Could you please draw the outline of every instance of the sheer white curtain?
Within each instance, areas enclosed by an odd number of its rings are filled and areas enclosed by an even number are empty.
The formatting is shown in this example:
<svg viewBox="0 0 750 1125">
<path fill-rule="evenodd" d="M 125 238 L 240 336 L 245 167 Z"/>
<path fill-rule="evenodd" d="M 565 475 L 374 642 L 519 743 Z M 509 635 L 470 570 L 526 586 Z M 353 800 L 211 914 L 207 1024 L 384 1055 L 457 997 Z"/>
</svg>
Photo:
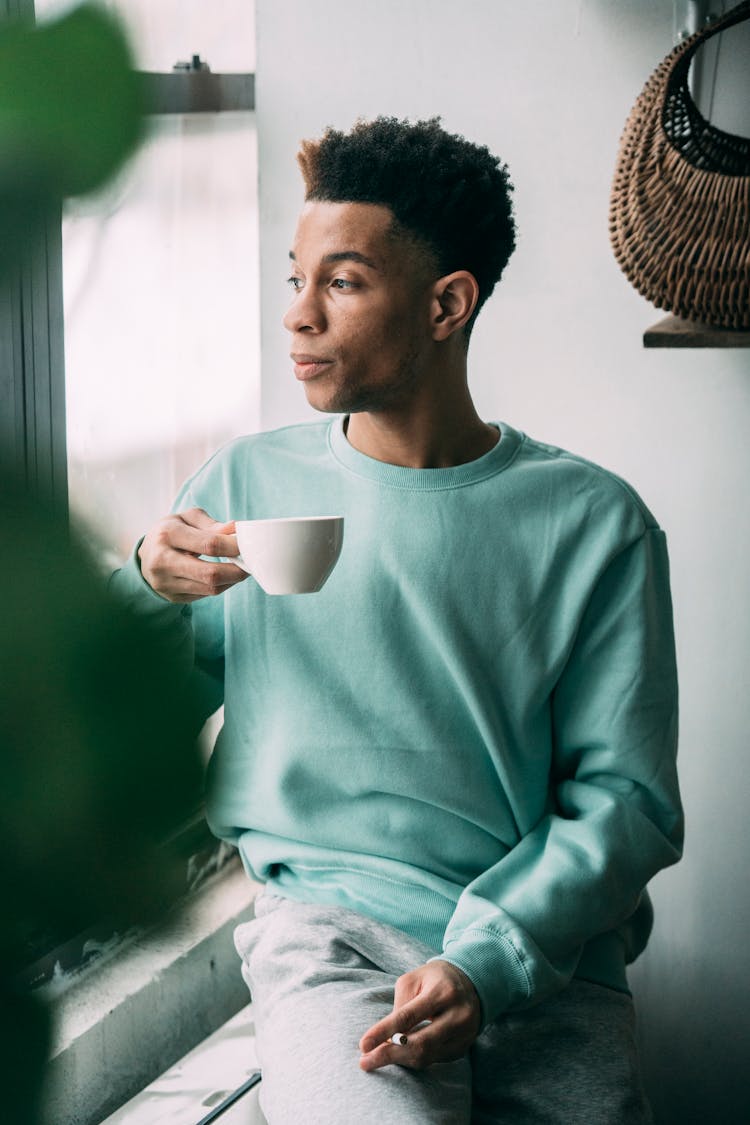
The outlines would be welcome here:
<svg viewBox="0 0 750 1125">
<path fill-rule="evenodd" d="M 157 117 L 149 120 L 148 139 L 125 171 L 96 196 L 67 203 L 63 223 L 67 425 L 71 511 L 82 519 L 108 553 L 107 564 L 125 555 L 138 535 L 167 510 L 181 481 L 224 441 L 257 428 L 259 403 L 259 324 L 256 137 L 254 112 Z M 158 0 L 118 0 L 107 5 L 123 18 L 140 69 L 167 72 L 176 62 L 198 54 L 217 72 L 254 70 L 253 4 L 248 0 Z M 72 5 L 52 0 L 36 0 L 38 19 Z"/>
</svg>

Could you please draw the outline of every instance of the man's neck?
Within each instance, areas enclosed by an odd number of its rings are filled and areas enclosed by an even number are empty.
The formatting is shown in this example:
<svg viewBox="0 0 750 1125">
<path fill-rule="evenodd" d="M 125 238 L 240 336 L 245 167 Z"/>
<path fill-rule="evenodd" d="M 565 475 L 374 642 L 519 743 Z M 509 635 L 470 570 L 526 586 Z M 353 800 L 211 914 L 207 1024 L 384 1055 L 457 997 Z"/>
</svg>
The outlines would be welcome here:
<svg viewBox="0 0 750 1125">
<path fill-rule="evenodd" d="M 349 443 L 360 452 L 376 460 L 409 468 L 446 468 L 470 462 L 490 451 L 500 438 L 497 428 L 483 422 L 477 414 L 469 395 L 461 403 L 443 404 L 432 402 L 421 409 L 414 408 L 407 412 L 354 413 L 347 419 L 346 433 Z"/>
</svg>

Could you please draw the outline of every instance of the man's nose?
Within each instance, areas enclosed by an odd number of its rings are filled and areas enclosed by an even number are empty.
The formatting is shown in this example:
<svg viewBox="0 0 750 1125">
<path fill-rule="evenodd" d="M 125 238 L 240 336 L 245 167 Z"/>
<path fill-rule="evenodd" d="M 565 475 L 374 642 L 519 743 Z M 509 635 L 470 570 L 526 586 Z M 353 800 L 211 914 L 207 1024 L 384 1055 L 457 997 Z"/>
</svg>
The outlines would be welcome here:
<svg viewBox="0 0 750 1125">
<path fill-rule="evenodd" d="M 293 333 L 302 331 L 317 332 L 322 331 L 325 325 L 324 316 L 319 302 L 311 288 L 305 287 L 296 293 L 290 306 L 283 318 L 283 323 L 286 329 Z"/>
</svg>

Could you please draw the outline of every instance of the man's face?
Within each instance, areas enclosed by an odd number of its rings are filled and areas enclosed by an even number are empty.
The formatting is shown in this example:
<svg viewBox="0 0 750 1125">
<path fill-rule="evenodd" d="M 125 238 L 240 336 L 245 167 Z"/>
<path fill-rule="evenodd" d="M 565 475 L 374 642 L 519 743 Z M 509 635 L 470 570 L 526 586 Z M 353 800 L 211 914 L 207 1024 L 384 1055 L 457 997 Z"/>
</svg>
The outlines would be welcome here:
<svg viewBox="0 0 750 1125">
<path fill-rule="evenodd" d="M 429 318 L 431 275 L 427 256 L 407 238 L 392 233 L 393 214 L 384 206 L 359 203 L 308 202 L 302 210 L 290 256 L 292 263 L 290 282 L 294 297 L 283 322 L 292 335 L 291 353 L 297 378 L 303 382 L 309 403 L 320 411 L 347 413 L 401 410 L 407 408 L 427 373 L 431 340 Z"/>
</svg>

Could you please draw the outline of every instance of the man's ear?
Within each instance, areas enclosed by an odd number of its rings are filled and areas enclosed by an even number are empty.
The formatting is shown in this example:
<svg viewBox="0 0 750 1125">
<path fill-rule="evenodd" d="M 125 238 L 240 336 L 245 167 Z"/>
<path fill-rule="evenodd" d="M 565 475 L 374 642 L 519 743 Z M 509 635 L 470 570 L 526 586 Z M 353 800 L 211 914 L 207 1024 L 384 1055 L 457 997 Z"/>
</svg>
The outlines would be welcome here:
<svg viewBox="0 0 750 1125">
<path fill-rule="evenodd" d="M 432 336 L 434 340 L 444 340 L 463 327 L 469 320 L 476 306 L 479 294 L 478 284 L 472 273 L 462 270 L 441 277 L 433 286 L 433 297 L 431 307 L 431 318 Z"/>
</svg>

